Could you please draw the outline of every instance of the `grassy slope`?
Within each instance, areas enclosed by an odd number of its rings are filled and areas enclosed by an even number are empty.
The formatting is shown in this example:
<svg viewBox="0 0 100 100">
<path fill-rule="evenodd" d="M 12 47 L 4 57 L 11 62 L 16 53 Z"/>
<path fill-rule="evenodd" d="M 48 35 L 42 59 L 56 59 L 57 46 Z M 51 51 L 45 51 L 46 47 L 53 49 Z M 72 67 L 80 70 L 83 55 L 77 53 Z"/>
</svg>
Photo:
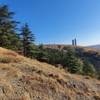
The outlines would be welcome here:
<svg viewBox="0 0 100 100">
<path fill-rule="evenodd" d="M 0 49 L 0 100 L 100 100 L 100 81 L 83 76 L 78 75 L 74 75 L 67 73 L 62 69 L 55 68 L 54 66 L 45 63 L 41 63 L 36 60 L 32 60 L 19 55 L 16 53 L 12 51 L 1 48 Z"/>
</svg>

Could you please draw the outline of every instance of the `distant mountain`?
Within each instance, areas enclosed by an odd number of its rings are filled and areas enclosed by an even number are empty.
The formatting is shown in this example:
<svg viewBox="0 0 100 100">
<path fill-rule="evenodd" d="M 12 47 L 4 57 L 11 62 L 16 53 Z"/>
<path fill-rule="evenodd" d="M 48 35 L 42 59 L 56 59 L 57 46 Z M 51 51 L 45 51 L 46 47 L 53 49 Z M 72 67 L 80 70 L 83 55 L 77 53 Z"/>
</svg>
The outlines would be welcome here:
<svg viewBox="0 0 100 100">
<path fill-rule="evenodd" d="M 89 46 L 87 47 L 94 48 L 100 50 L 100 44 L 96 45 Z"/>
</svg>

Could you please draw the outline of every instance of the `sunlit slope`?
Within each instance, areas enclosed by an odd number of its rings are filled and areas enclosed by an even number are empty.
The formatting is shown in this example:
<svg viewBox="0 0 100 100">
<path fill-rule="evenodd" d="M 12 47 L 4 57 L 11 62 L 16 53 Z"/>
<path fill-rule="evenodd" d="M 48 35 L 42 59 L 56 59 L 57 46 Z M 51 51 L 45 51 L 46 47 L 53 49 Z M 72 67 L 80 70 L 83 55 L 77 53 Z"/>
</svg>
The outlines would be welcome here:
<svg viewBox="0 0 100 100">
<path fill-rule="evenodd" d="M 12 51 L 2 48 L 0 48 L 0 100 L 100 100 L 100 81 L 96 80 L 97 79 L 92 79 L 88 77 L 77 75 L 73 75 L 66 72 L 62 69 L 56 68 L 54 66 L 44 63 L 40 63 L 40 62 L 36 60 L 32 60 L 28 58 L 23 57 Z"/>
</svg>

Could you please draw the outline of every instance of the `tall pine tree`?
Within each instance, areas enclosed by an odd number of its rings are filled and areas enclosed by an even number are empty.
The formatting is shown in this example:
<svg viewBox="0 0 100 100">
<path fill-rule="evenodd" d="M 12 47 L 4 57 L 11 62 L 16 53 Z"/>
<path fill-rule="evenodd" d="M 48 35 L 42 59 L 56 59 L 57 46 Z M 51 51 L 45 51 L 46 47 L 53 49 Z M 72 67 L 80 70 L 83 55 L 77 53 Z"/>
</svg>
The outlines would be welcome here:
<svg viewBox="0 0 100 100">
<path fill-rule="evenodd" d="M 20 40 L 16 33 L 16 30 L 17 22 L 13 20 L 13 18 L 14 12 L 11 12 L 8 7 L 7 5 L 1 5 L 0 8 L 0 46 L 3 47 L 15 50 L 19 49 L 17 48 L 20 47 L 19 43 L 20 45 Z"/>
<path fill-rule="evenodd" d="M 22 27 L 21 31 L 23 32 L 21 32 L 23 45 L 23 52 L 24 56 L 31 57 L 32 53 L 32 51 L 34 44 L 35 38 L 34 34 L 30 31 L 28 24 L 26 24 Z"/>
</svg>

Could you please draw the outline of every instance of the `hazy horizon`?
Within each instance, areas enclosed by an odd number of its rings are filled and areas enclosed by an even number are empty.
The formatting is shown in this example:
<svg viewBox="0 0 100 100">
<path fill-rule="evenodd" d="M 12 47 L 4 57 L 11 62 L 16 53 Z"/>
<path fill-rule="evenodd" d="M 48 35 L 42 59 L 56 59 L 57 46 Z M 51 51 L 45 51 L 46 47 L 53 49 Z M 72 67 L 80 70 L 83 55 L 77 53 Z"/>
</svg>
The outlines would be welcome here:
<svg viewBox="0 0 100 100">
<path fill-rule="evenodd" d="M 78 45 L 86 46 L 87 45 L 95 45 L 100 44 L 100 38 L 99 40 L 100 34 L 100 0 L 19 0 L 1 0 L 1 2 L 0 4 L 7 4 L 11 10 L 15 12 L 15 19 L 21 22 L 21 24 L 24 24 L 24 22 L 27 22 L 29 25 L 33 33 L 35 34 L 36 38 L 36 44 L 42 43 L 45 44 L 71 44 L 72 40 L 72 39 L 76 38 L 77 40 Z"/>
</svg>

